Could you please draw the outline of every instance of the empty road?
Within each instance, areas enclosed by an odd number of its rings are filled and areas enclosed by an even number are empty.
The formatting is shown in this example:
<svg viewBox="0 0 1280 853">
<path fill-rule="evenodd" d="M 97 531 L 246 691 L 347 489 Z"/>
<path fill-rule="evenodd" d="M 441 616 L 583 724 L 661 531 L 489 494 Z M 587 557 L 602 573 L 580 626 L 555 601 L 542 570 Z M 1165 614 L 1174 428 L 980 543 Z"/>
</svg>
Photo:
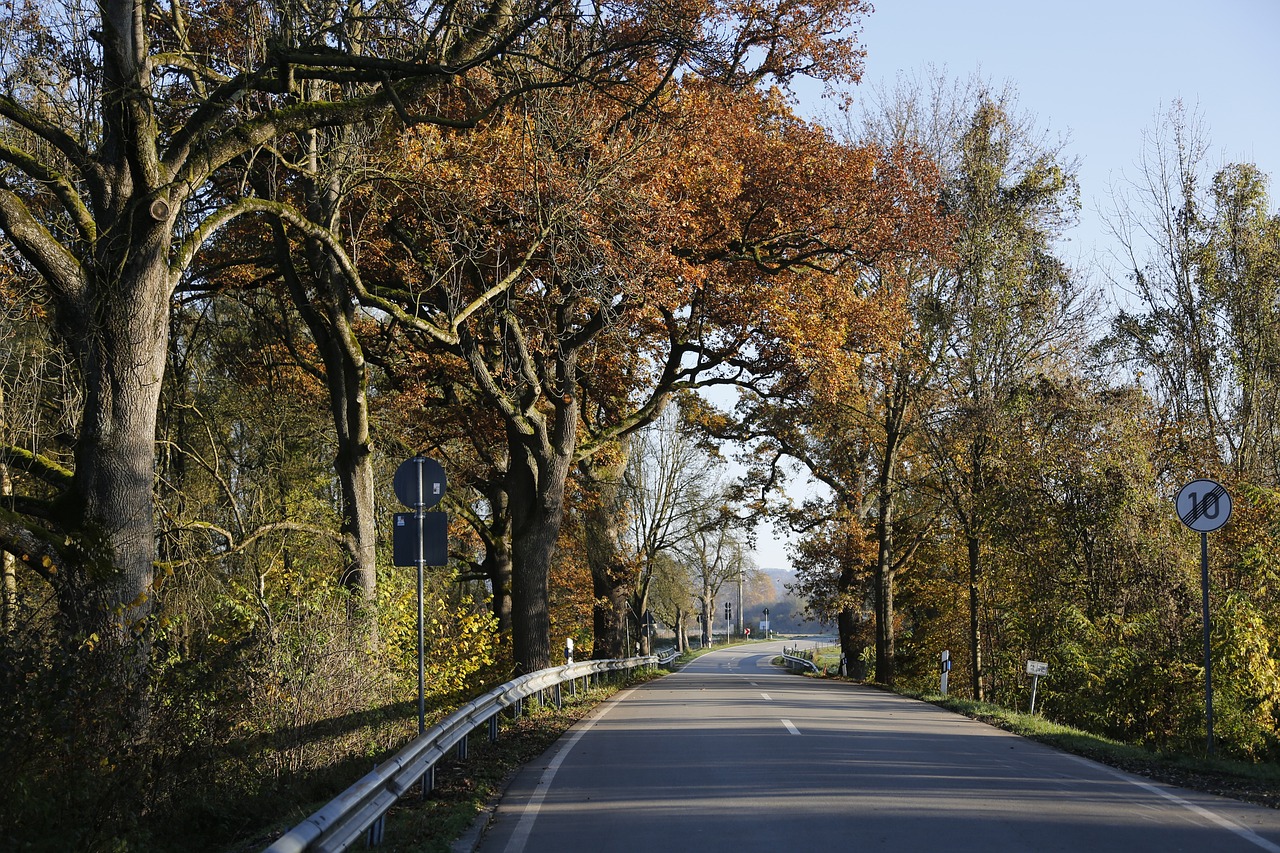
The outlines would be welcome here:
<svg viewBox="0 0 1280 853">
<path fill-rule="evenodd" d="M 506 793 L 478 849 L 484 853 L 560 853 L 571 850 L 642 853 L 776 851 L 946 851 L 950 853 L 1021 851 L 1280 853 L 1280 812 L 1155 783 L 1044 747 L 958 715 L 867 687 L 802 678 L 771 666 L 781 642 L 733 648 L 703 656 L 682 671 L 632 689 L 606 704 L 521 773 Z"/>
</svg>

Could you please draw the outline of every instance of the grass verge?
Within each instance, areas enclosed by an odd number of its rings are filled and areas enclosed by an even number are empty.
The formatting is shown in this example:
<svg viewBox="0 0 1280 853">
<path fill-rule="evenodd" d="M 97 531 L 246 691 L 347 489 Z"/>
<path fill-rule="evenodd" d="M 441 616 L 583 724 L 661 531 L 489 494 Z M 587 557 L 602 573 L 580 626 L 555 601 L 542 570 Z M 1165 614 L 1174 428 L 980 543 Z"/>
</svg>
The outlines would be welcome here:
<svg viewBox="0 0 1280 853">
<path fill-rule="evenodd" d="M 522 717 L 513 720 L 505 714 L 501 717 L 499 738 L 491 744 L 483 727 L 471 734 L 468 759 L 447 758 L 436 765 L 435 788 L 424 798 L 408 793 L 388 812 L 383 843 L 378 849 L 387 853 L 446 853 L 501 793 L 514 775 L 522 766 L 538 757 L 576 723 L 585 717 L 603 701 L 626 687 L 660 676 L 661 669 L 635 674 L 629 681 L 603 685 L 571 695 L 565 690 L 560 710 L 551 704 L 538 708 L 534 702 L 526 700 Z"/>
<path fill-rule="evenodd" d="M 921 700 L 1071 753 L 1138 775 L 1166 783 L 1234 798 L 1280 809 L 1280 766 L 1273 764 L 1258 764 L 1226 758 L 1212 758 L 1181 753 L 1162 753 L 1116 741 L 1056 723 L 1046 719 L 988 704 L 936 694 L 899 691 L 904 695 Z"/>
</svg>

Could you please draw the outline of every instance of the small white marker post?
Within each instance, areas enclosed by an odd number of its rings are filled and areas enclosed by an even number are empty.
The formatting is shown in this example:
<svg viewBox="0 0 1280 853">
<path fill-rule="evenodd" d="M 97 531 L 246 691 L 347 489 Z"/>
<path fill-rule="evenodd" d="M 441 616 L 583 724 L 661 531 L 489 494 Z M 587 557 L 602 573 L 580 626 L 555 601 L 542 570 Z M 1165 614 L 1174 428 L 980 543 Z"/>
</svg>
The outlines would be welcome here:
<svg viewBox="0 0 1280 853">
<path fill-rule="evenodd" d="M 1027 674 L 1033 676 L 1033 688 L 1030 705 L 1030 714 L 1035 715 L 1035 704 L 1039 678 L 1048 675 L 1048 667 L 1047 663 L 1038 661 L 1028 660 L 1026 668 Z"/>
<path fill-rule="evenodd" d="M 945 697 L 948 692 L 948 680 L 951 663 L 949 650 L 945 650 L 941 653 L 940 660 L 940 689 L 941 695 Z"/>
<path fill-rule="evenodd" d="M 1230 517 L 1232 506 L 1231 498 L 1223 486 L 1212 480 L 1200 479 L 1189 483 L 1181 489 L 1176 499 L 1176 510 L 1181 521 L 1189 528 L 1201 534 L 1201 559 L 1202 605 L 1205 687 L 1206 745 L 1208 755 L 1214 755 L 1210 634 L 1208 559 L 1207 533 L 1221 528 Z"/>
</svg>

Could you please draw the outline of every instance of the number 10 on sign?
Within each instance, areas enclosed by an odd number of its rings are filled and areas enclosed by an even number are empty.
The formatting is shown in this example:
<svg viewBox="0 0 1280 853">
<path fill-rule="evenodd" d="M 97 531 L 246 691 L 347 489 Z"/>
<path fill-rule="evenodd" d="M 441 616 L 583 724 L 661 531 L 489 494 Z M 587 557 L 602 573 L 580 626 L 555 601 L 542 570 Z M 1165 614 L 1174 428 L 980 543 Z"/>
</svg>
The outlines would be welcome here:
<svg viewBox="0 0 1280 853">
<path fill-rule="evenodd" d="M 1208 755 L 1214 754 L 1213 725 L 1213 702 L 1211 668 L 1208 557 L 1207 533 L 1218 529 L 1224 525 L 1231 515 L 1232 505 L 1230 497 L 1223 486 L 1212 480 L 1200 479 L 1189 483 L 1180 490 L 1176 500 L 1176 507 L 1179 518 L 1185 525 L 1201 534 L 1201 559 L 1202 605 L 1205 687 L 1206 744 Z"/>
<path fill-rule="evenodd" d="M 1191 529 L 1203 533 L 1215 531 L 1224 525 L 1231 514 L 1232 502 L 1224 487 L 1212 480 L 1201 479 L 1192 482 L 1183 487 L 1179 493 L 1176 501 L 1179 518 Z"/>
</svg>

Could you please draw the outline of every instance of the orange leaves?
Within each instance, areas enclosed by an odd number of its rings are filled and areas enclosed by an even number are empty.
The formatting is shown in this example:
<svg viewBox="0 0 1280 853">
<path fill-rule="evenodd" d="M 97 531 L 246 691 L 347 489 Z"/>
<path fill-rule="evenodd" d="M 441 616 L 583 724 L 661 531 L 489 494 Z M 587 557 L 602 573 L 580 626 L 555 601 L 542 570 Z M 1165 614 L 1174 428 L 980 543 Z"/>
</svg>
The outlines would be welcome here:
<svg viewBox="0 0 1280 853">
<path fill-rule="evenodd" d="M 712 14 L 724 39 L 733 43 L 733 51 L 718 62 L 709 62 L 704 70 L 707 76 L 720 82 L 730 82 L 744 78 L 757 81 L 769 78 L 785 83 L 792 75 L 803 74 L 823 81 L 856 82 L 860 75 L 863 52 L 857 41 L 858 19 L 871 11 L 870 5 L 862 0 L 722 0 L 716 4 Z"/>
<path fill-rule="evenodd" d="M 916 262 L 944 246 L 947 232 L 937 213 L 937 169 L 915 151 L 842 144 L 821 127 L 805 123 L 791 113 L 779 93 L 731 92 L 704 81 L 684 84 L 670 106 L 671 145 L 664 188 L 679 193 L 669 201 L 682 217 L 670 233 L 670 251 L 700 270 L 704 282 L 684 294 L 707 321 L 701 328 L 718 327 L 726 347 L 736 338 L 738 351 L 752 350 L 762 367 L 790 363 L 801 371 L 850 369 L 849 354 L 900 341 L 906 322 L 902 292 L 888 286 L 897 265 Z"/>
<path fill-rule="evenodd" d="M 871 146 L 841 144 L 822 128 L 802 121 L 789 112 L 779 93 L 731 93 L 707 83 L 684 85 L 678 103 L 680 144 L 671 166 L 684 176 L 690 222 L 685 235 L 688 253 L 703 260 L 743 258 L 770 272 L 797 264 L 833 269 L 848 262 L 869 263 L 887 256 L 906 255 L 938 241 L 936 169 L 919 155 L 903 150 L 882 151 Z"/>
<path fill-rule="evenodd" d="M 370 243 L 362 262 L 385 293 L 398 289 L 404 308 L 462 323 L 490 357 L 484 370 L 495 388 L 550 395 L 551 363 L 571 350 L 577 384 L 592 422 L 616 422 L 628 408 L 673 384 L 726 368 L 773 374 L 784 369 L 819 375 L 831 389 L 856 366 L 857 353 L 901 341 L 906 324 L 903 297 L 890 286 L 896 264 L 910 264 L 943 241 L 944 231 L 936 214 L 937 172 L 918 152 L 846 144 L 791 113 L 782 92 L 733 89 L 691 76 L 667 88 L 652 112 L 630 114 L 616 101 L 589 90 L 538 93 L 521 101 L 474 133 L 457 134 L 426 126 L 404 134 L 400 154 L 407 178 L 369 216 L 395 233 L 394 241 Z M 572 391 L 561 386 L 540 405 L 554 405 Z M 541 388 L 531 385 L 536 362 Z"/>
</svg>

